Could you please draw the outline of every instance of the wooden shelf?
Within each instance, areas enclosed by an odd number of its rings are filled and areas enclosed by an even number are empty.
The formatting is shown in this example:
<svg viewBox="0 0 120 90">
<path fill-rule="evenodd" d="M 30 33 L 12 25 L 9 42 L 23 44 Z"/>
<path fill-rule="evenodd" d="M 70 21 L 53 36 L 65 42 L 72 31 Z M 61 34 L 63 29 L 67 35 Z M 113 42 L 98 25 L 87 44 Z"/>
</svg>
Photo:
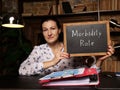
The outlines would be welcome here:
<svg viewBox="0 0 120 90">
<path fill-rule="evenodd" d="M 96 11 L 90 11 L 86 12 L 72 13 L 63 14 L 53 15 L 46 15 L 36 16 L 30 15 L 32 16 L 22 16 L 25 17 L 40 17 L 53 16 L 60 16 L 58 17 L 65 16 L 71 16 L 84 15 L 97 15 L 99 13 L 102 15 L 109 15 L 113 14 L 111 15 L 120 14 L 120 10 L 114 10 L 116 11 L 112 10 L 101 10 L 100 12 Z"/>
</svg>

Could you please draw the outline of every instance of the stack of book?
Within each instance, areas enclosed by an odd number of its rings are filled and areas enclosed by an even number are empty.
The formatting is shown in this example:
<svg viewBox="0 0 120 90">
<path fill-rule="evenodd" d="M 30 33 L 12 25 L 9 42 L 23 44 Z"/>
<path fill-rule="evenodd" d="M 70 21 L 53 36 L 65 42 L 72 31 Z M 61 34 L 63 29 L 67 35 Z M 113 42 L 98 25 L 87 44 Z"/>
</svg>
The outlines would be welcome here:
<svg viewBox="0 0 120 90">
<path fill-rule="evenodd" d="M 80 68 L 78 69 L 71 69 L 62 71 L 54 72 L 43 77 L 39 79 L 39 83 L 43 85 L 41 86 L 71 86 L 86 85 L 98 85 L 99 83 L 99 76 L 96 70 L 97 69 L 91 68 Z"/>
</svg>

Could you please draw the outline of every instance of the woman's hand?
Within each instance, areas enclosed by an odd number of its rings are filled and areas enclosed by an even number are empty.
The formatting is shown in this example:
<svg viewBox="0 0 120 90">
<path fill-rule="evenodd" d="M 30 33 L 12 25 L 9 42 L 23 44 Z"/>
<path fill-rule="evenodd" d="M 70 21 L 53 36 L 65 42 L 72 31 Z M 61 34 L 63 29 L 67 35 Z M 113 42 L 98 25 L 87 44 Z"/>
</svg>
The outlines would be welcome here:
<svg viewBox="0 0 120 90">
<path fill-rule="evenodd" d="M 113 53 L 114 55 L 114 50 L 113 46 L 109 45 L 108 46 L 108 51 L 105 56 L 103 56 L 97 59 L 100 60 L 104 60 L 111 56 Z"/>
<path fill-rule="evenodd" d="M 64 52 L 63 51 L 63 46 L 59 47 L 56 51 L 54 51 L 55 58 L 54 56 L 53 60 L 44 62 L 43 65 L 44 63 L 44 68 L 47 68 L 55 65 L 61 60 L 65 58 L 69 58 L 70 56 L 68 53 Z"/>
<path fill-rule="evenodd" d="M 63 47 L 59 48 L 61 49 L 57 49 L 59 50 L 57 51 L 55 56 L 55 60 L 57 60 L 57 62 L 65 58 L 70 58 L 70 54 L 68 54 L 68 53 L 63 51 Z"/>
<path fill-rule="evenodd" d="M 101 57 L 99 56 L 96 63 L 96 66 L 99 67 L 101 66 L 103 61 L 105 60 L 113 54 L 114 54 L 114 50 L 113 46 L 109 45 L 108 46 L 108 52 L 106 53 L 107 54 Z"/>
</svg>

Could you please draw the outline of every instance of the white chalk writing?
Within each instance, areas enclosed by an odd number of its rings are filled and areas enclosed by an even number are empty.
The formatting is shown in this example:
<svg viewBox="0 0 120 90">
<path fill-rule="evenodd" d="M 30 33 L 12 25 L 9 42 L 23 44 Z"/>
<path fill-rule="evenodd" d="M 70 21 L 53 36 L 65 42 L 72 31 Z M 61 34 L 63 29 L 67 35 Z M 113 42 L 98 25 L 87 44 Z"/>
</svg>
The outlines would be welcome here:
<svg viewBox="0 0 120 90">
<path fill-rule="evenodd" d="M 72 30 L 72 37 L 96 37 L 100 38 L 102 34 L 99 30 L 95 29 L 96 30 L 93 29 L 89 30 L 89 31 L 85 29 L 83 32 L 79 32 L 82 30 Z"/>
</svg>

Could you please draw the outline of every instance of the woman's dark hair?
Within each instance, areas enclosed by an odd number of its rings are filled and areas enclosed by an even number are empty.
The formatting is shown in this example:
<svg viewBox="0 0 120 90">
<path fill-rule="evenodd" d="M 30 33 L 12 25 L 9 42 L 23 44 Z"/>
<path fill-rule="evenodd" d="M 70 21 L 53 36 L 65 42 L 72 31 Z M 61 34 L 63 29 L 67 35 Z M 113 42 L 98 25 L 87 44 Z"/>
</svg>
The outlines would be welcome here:
<svg viewBox="0 0 120 90">
<path fill-rule="evenodd" d="M 44 17 L 41 19 L 41 25 L 40 28 L 43 32 L 42 25 L 46 21 L 52 20 L 56 22 L 56 25 L 57 25 L 58 29 L 61 29 L 61 24 L 60 21 L 56 17 L 53 16 L 50 16 L 50 17 L 48 16 L 48 17 Z M 59 41 L 63 41 L 63 32 L 60 33 L 59 38 L 58 37 Z M 44 40 L 45 41 L 45 40 Z M 44 43 L 45 43 L 45 42 Z"/>
<path fill-rule="evenodd" d="M 42 24 L 46 21 L 52 20 L 55 21 L 58 28 L 59 29 L 61 29 L 61 25 L 60 22 L 56 17 L 52 16 L 50 17 L 43 17 L 41 20 L 41 31 L 42 29 Z"/>
</svg>

